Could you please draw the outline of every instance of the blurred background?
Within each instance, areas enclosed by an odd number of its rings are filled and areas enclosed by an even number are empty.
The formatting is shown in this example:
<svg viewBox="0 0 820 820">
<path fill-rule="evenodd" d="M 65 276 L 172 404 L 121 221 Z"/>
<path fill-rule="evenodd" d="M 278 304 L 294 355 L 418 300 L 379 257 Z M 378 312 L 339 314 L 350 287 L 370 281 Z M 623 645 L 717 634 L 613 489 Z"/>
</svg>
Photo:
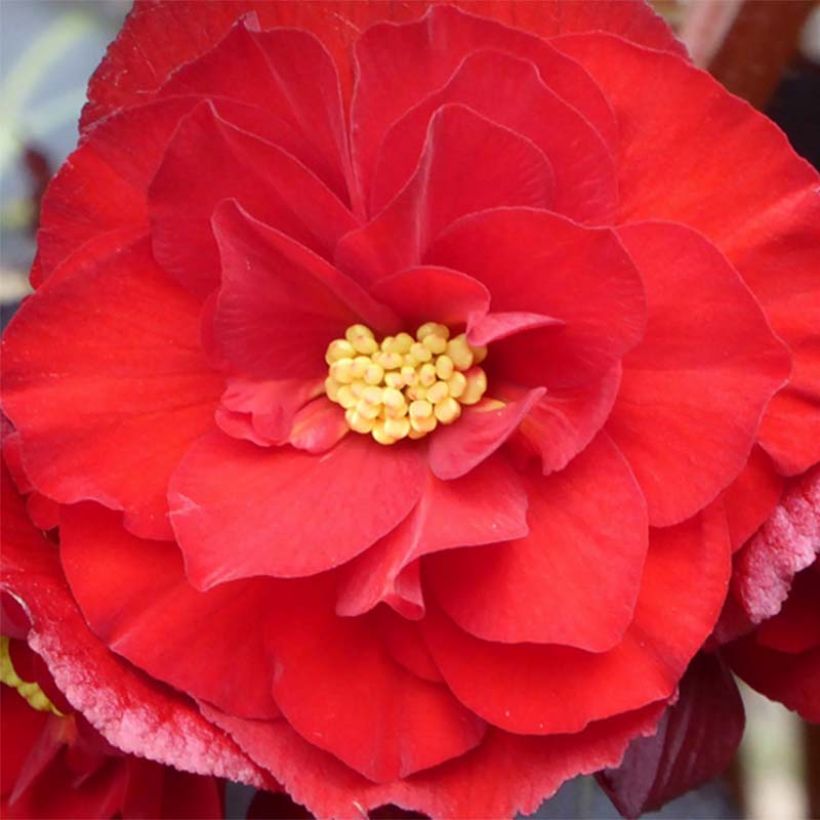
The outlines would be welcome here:
<svg viewBox="0 0 820 820">
<path fill-rule="evenodd" d="M 76 123 L 84 101 L 86 83 L 130 7 L 129 0 L 0 0 L 0 309 L 3 327 L 28 290 L 27 275 L 33 257 L 39 202 L 48 180 L 76 144 Z M 820 168 L 820 5 L 812 0 L 656 0 L 653 4 L 686 42 L 694 61 L 714 74 L 726 87 L 768 114 L 785 131 L 796 151 Z M 738 757 L 726 776 L 666 806 L 663 811 L 646 817 L 685 818 L 747 817 L 756 820 L 802 820 L 820 817 L 820 730 L 806 726 L 792 713 L 744 688 L 748 727 Z M 614 818 L 618 815 L 592 778 L 579 778 L 567 784 L 536 813 L 543 818 Z M 242 787 L 229 789 L 229 813 L 242 818 L 251 795 Z"/>
</svg>

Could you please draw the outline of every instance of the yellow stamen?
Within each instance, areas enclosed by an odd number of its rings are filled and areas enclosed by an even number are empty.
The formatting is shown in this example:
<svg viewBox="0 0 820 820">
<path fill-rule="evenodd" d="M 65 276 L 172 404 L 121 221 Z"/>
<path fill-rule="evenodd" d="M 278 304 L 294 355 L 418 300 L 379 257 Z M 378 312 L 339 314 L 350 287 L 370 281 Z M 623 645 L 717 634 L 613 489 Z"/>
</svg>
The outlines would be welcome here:
<svg viewBox="0 0 820 820">
<path fill-rule="evenodd" d="M 447 327 L 434 321 L 419 326 L 414 336 L 404 332 L 377 341 L 372 331 L 364 325 L 356 324 L 348 328 L 343 339 L 334 339 L 328 346 L 325 358 L 330 370 L 324 387 L 328 398 L 345 409 L 345 420 L 351 430 L 361 434 L 369 434 L 380 444 L 391 445 L 405 438 L 419 439 L 433 432 L 437 426 L 451 424 L 459 418 L 464 406 L 479 403 L 486 392 L 487 380 L 484 370 L 477 364 L 487 356 L 487 348 L 471 347 L 463 333 L 451 338 Z"/>
<path fill-rule="evenodd" d="M 31 707 L 38 711 L 48 711 L 58 716 L 64 715 L 54 705 L 38 684 L 25 681 L 19 677 L 12 662 L 10 651 L 10 639 L 5 636 L 0 636 L 0 682 L 15 689 L 26 701 Z"/>
</svg>

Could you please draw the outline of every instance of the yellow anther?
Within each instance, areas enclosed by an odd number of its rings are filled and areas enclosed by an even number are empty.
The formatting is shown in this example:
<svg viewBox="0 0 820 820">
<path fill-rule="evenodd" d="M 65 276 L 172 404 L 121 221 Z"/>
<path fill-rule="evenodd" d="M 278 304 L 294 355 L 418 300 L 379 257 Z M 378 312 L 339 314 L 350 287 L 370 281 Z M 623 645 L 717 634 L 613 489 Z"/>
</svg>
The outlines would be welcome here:
<svg viewBox="0 0 820 820">
<path fill-rule="evenodd" d="M 473 365 L 474 357 L 472 350 L 467 341 L 464 333 L 449 341 L 447 347 L 447 354 L 453 362 L 456 369 L 463 371 L 467 370 Z"/>
<path fill-rule="evenodd" d="M 454 365 L 452 359 L 446 355 L 441 355 L 436 358 L 435 366 L 437 378 L 447 381 L 454 373 Z"/>
<path fill-rule="evenodd" d="M 444 325 L 433 322 L 428 322 L 418 327 L 416 334 L 416 339 L 419 341 L 423 341 L 428 335 L 435 334 L 444 338 L 445 342 L 449 337 L 450 333 L 448 328 Z"/>
<path fill-rule="evenodd" d="M 400 372 L 403 384 L 407 386 L 415 386 L 418 382 L 418 374 L 414 366 L 403 365 Z"/>
<path fill-rule="evenodd" d="M 439 335 L 435 332 L 424 337 L 422 344 L 434 355 L 442 354 L 446 351 L 448 342 L 444 337 Z"/>
<path fill-rule="evenodd" d="M 420 363 L 429 362 L 433 356 L 432 352 L 421 342 L 415 342 L 411 347 L 409 355 L 412 357 L 415 363 Z"/>
<path fill-rule="evenodd" d="M 385 434 L 397 440 L 407 437 L 411 428 L 410 421 L 405 417 L 399 418 L 389 418 L 385 419 L 383 428 Z"/>
<path fill-rule="evenodd" d="M 324 382 L 325 391 L 328 397 L 333 401 L 337 401 L 338 391 L 340 385 L 335 379 L 328 375 Z"/>
<path fill-rule="evenodd" d="M 38 711 L 47 711 L 59 716 L 64 716 L 50 700 L 37 683 L 26 681 L 18 676 L 12 661 L 10 639 L 6 636 L 0 636 L 0 683 L 15 689 L 20 696 L 27 702 L 29 706 Z"/>
<path fill-rule="evenodd" d="M 486 375 L 481 368 L 475 367 L 469 370 L 465 375 L 466 381 L 466 386 L 459 400 L 462 404 L 471 405 L 476 403 L 481 399 L 485 392 L 487 387 L 487 382 Z"/>
<path fill-rule="evenodd" d="M 352 391 L 350 385 L 342 385 L 338 388 L 336 402 L 346 409 L 355 406 L 358 400 Z"/>
<path fill-rule="evenodd" d="M 438 421 L 444 425 L 451 424 L 460 416 L 462 411 L 461 406 L 457 400 L 448 396 L 436 404 L 434 410 L 435 416 Z"/>
<path fill-rule="evenodd" d="M 352 371 L 353 365 L 353 359 L 347 358 L 342 358 L 332 363 L 330 367 L 329 374 L 338 384 L 348 384 L 353 381 L 353 375 Z"/>
<path fill-rule="evenodd" d="M 348 342 L 355 345 L 356 339 L 367 338 L 374 338 L 374 334 L 369 328 L 362 324 L 354 324 L 347 328 L 345 332 L 345 337 Z"/>
<path fill-rule="evenodd" d="M 411 420 L 415 419 L 416 420 L 428 418 L 433 415 L 433 405 L 429 402 L 425 400 L 414 400 L 409 406 L 409 413 Z"/>
<path fill-rule="evenodd" d="M 449 389 L 447 383 L 443 381 L 436 381 L 427 391 L 426 400 L 434 404 L 437 404 L 449 396 Z"/>
<path fill-rule="evenodd" d="M 355 349 L 351 343 L 346 340 L 340 339 L 336 339 L 328 346 L 325 358 L 326 362 L 330 365 L 334 362 L 344 358 L 353 358 L 356 354 Z"/>
<path fill-rule="evenodd" d="M 350 408 L 345 411 L 345 418 L 349 427 L 356 432 L 363 434 L 367 434 L 371 432 L 375 424 L 375 420 L 361 415 L 356 408 Z"/>
<path fill-rule="evenodd" d="M 324 384 L 328 398 L 342 407 L 348 427 L 356 433 L 371 435 L 376 442 L 389 446 L 405 438 L 418 439 L 433 432 L 438 424 L 447 425 L 458 419 L 465 404 L 475 404 L 481 400 L 487 388 L 486 373 L 476 364 L 486 356 L 486 348 L 472 348 L 463 333 L 451 339 L 449 328 L 436 322 L 428 322 L 418 327 L 415 336 L 402 332 L 378 341 L 371 330 L 363 325 L 353 325 L 346 330 L 344 338 L 332 340 L 326 350 L 325 358 L 330 370 Z"/>
<path fill-rule="evenodd" d="M 384 369 L 378 364 L 371 361 L 366 368 L 363 375 L 365 382 L 370 385 L 380 385 L 385 375 Z"/>
<path fill-rule="evenodd" d="M 379 418 L 382 412 L 382 404 L 371 404 L 363 399 L 360 399 L 354 408 L 358 415 L 364 418 L 372 420 Z"/>
<path fill-rule="evenodd" d="M 393 445 L 398 439 L 388 434 L 385 428 L 385 422 L 379 419 L 375 423 L 371 431 L 371 434 L 375 441 L 383 445 Z"/>
<path fill-rule="evenodd" d="M 421 366 L 418 371 L 418 380 L 421 385 L 425 387 L 429 387 L 434 384 L 437 378 L 435 366 L 431 363 L 427 362 Z"/>
<path fill-rule="evenodd" d="M 467 380 L 464 374 L 458 371 L 454 371 L 447 381 L 450 395 L 458 400 L 462 396 L 467 385 Z"/>
</svg>

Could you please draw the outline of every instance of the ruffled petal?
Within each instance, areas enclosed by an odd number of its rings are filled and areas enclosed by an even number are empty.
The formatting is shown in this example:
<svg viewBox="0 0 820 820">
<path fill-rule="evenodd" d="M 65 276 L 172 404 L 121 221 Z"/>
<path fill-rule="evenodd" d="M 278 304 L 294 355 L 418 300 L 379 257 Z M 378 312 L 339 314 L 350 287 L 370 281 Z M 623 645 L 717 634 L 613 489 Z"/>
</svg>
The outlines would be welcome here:
<svg viewBox="0 0 820 820">
<path fill-rule="evenodd" d="M 422 626 L 439 670 L 453 692 L 466 706 L 492 724 L 512 732 L 541 735 L 579 731 L 593 721 L 671 697 L 684 670 L 713 627 L 725 597 L 730 568 L 730 548 L 723 510 L 715 507 L 676 527 L 651 531 L 650 544 L 634 618 L 620 645 L 605 653 L 591 653 L 565 646 L 511 645 L 482 641 L 459 629 L 448 617 L 430 607 Z"/>
<path fill-rule="evenodd" d="M 346 129 L 337 73 L 331 57 L 321 42 L 310 31 L 280 28 L 262 31 L 256 15 L 248 15 L 235 23 L 225 38 L 203 56 L 174 72 L 162 86 L 161 96 L 200 95 L 206 97 L 224 97 L 264 111 L 274 120 L 267 127 L 266 136 L 300 160 L 345 201 L 348 196 L 349 166 Z M 242 13 L 237 6 L 236 18 Z"/>
<path fill-rule="evenodd" d="M 255 722 L 234 718 L 211 709 L 203 710 L 210 720 L 225 730 L 258 764 L 274 772 L 289 794 L 318 816 L 347 816 L 352 805 L 359 812 L 387 803 L 411 807 L 435 817 L 483 818 L 530 814 L 565 781 L 582 773 L 590 773 L 619 762 L 630 739 L 653 733 L 664 707 L 660 704 L 593 724 L 580 734 L 545 737 L 522 737 L 490 729 L 478 748 L 455 761 L 389 784 L 374 784 L 297 735 L 285 721 Z"/>
<path fill-rule="evenodd" d="M 338 594 L 337 614 L 349 616 L 363 614 L 383 601 L 403 612 L 399 587 L 402 570 L 421 556 L 456 547 L 466 547 L 523 537 L 527 532 L 527 496 L 518 475 L 501 455 L 491 457 L 466 475 L 452 481 L 442 481 L 429 474 L 417 506 L 404 522 L 344 570 Z"/>
<path fill-rule="evenodd" d="M 495 452 L 514 433 L 533 406 L 545 393 L 544 387 L 525 392 L 521 397 L 507 402 L 500 407 L 494 402 L 481 403 L 467 409 L 456 423 L 446 427 L 440 427 L 431 438 L 429 449 L 429 464 L 434 476 L 446 481 L 459 478 L 476 467 Z"/>
<path fill-rule="evenodd" d="M 485 284 L 492 294 L 492 311 L 532 311 L 561 320 L 565 324 L 519 335 L 493 345 L 492 370 L 512 382 L 553 387 L 572 387 L 603 376 L 643 336 L 645 320 L 645 297 L 641 277 L 615 234 L 607 229 L 586 228 L 556 214 L 523 209 L 497 209 L 464 218 L 443 233 L 427 252 L 425 262 L 461 270 Z"/>
<path fill-rule="evenodd" d="M 290 585 L 277 598 L 278 617 L 270 623 L 270 645 L 277 658 L 273 694 L 291 726 L 314 745 L 329 752 L 374 782 L 390 782 L 464 754 L 479 743 L 485 731 L 483 722 L 464 709 L 443 687 L 410 674 L 384 651 L 377 631 L 369 619 L 337 618 L 332 609 L 332 578 Z"/>
<path fill-rule="evenodd" d="M 172 543 L 141 540 L 124 531 L 118 515 L 91 503 L 62 509 L 60 555 L 70 588 L 92 630 L 109 648 L 159 680 L 235 714 L 253 718 L 275 717 L 280 714 L 271 695 L 273 668 L 264 643 L 265 624 L 270 614 L 270 601 L 277 594 L 276 581 L 257 579 L 224 585 L 205 593 L 195 591 L 187 582 L 178 548 Z"/>
<path fill-rule="evenodd" d="M 530 472 L 525 483 L 528 499 L 529 533 L 521 539 L 467 550 L 453 550 L 431 558 L 425 564 L 425 575 L 443 609 L 464 630 L 489 642 L 559 644 L 597 652 L 612 649 L 622 638 L 632 619 L 640 588 L 648 540 L 648 526 L 644 499 L 625 459 L 605 436 L 600 436 L 564 470 L 545 478 L 539 472 Z"/>
<path fill-rule="evenodd" d="M 599 380 L 573 388 L 553 388 L 533 406 L 519 428 L 521 434 L 540 456 L 544 474 L 563 469 L 572 459 L 588 445 L 603 426 L 614 404 L 620 383 L 621 367 L 617 364 Z"/>
<path fill-rule="evenodd" d="M 419 263 L 428 245 L 446 226 L 465 214 L 501 206 L 549 207 L 553 199 L 553 171 L 542 150 L 524 136 L 486 119 L 464 105 L 443 104 L 423 123 L 427 135 L 422 134 L 421 157 L 413 155 L 412 176 L 394 198 L 386 199 L 372 210 L 379 215 L 365 226 L 343 238 L 336 254 L 337 264 L 357 279 L 372 281 Z"/>
<path fill-rule="evenodd" d="M 625 357 L 620 390 L 606 429 L 629 460 L 646 496 L 652 525 L 667 526 L 687 518 L 715 498 L 743 469 L 756 438 L 759 421 L 769 400 L 788 375 L 789 359 L 785 349 L 773 334 L 759 305 L 727 261 L 708 241 L 690 229 L 668 223 L 640 223 L 618 231 L 643 275 L 648 299 L 648 326 L 642 342 Z"/>
<path fill-rule="evenodd" d="M 324 378 L 327 374 L 325 354 L 328 345 L 333 339 L 343 335 L 347 326 L 363 320 L 371 328 L 381 330 L 395 328 L 396 321 L 391 312 L 374 302 L 359 286 L 301 244 L 253 218 L 234 202 L 227 202 L 218 208 L 213 223 L 222 261 L 222 280 L 214 320 L 214 342 L 220 352 L 240 376 L 268 380 Z"/>
<path fill-rule="evenodd" d="M 425 473 L 424 459 L 416 448 L 403 446 L 383 447 L 359 435 L 349 435 L 321 458 L 290 447 L 264 449 L 216 433 L 202 438 L 187 453 L 172 479 L 169 497 L 172 524 L 185 559 L 187 575 L 196 588 L 206 589 L 231 580 L 262 575 L 289 577 L 309 575 L 335 567 L 367 549 L 404 519 L 421 495 Z"/>
<path fill-rule="evenodd" d="M 1 563 L 3 588 L 23 604 L 32 624 L 28 643 L 47 663 L 57 685 L 73 708 L 80 712 L 110 743 L 126 753 L 135 753 L 186 771 L 215 775 L 263 787 L 273 787 L 272 779 L 244 755 L 236 744 L 202 717 L 187 698 L 157 685 L 116 657 L 91 633 L 73 599 L 61 571 L 56 549 L 26 521 L 22 505 L 4 471 L 1 482 L 3 523 Z"/>
<path fill-rule="evenodd" d="M 199 305 L 176 285 L 154 262 L 145 242 L 126 249 L 84 274 L 49 282 L 22 306 L 4 335 L 4 409 L 21 436 L 24 469 L 37 490 L 65 504 L 88 499 L 125 512 L 125 526 L 143 537 L 169 537 L 166 494 L 169 475 L 190 444 L 214 425 L 213 416 L 223 380 L 210 369 L 199 347 Z"/>
<path fill-rule="evenodd" d="M 420 324 L 433 320 L 451 327 L 466 324 L 472 317 L 485 315 L 490 305 L 490 293 L 484 285 L 466 274 L 446 268 L 428 266 L 414 268 L 382 278 L 375 282 L 371 290 L 373 296 L 392 310 L 411 326 L 415 323 Z"/>
<path fill-rule="evenodd" d="M 333 193 L 301 162 L 278 146 L 236 127 L 221 117 L 211 103 L 203 102 L 182 120 L 167 148 L 148 192 L 153 249 L 158 262 L 182 284 L 198 295 L 205 296 L 218 286 L 220 279 L 219 254 L 211 226 L 211 218 L 218 203 L 224 199 L 236 199 L 246 211 L 265 224 L 286 234 L 326 258 L 331 258 L 338 238 L 358 225 L 352 215 Z"/>
<path fill-rule="evenodd" d="M 617 199 L 615 169 L 611 152 L 595 129 L 573 108 L 569 106 L 543 83 L 533 63 L 497 51 L 478 51 L 468 56 L 444 88 L 428 96 L 393 125 L 385 136 L 380 152 L 369 203 L 369 213 L 378 213 L 407 184 L 419 160 L 431 118 L 440 107 L 448 103 L 465 105 L 496 123 L 525 137 L 541 149 L 552 166 L 555 182 L 552 207 L 557 211 L 578 220 L 605 221 L 613 215 Z"/>
<path fill-rule="evenodd" d="M 820 647 L 820 608 L 816 605 L 820 597 L 820 563 L 815 562 L 812 566 L 798 574 L 795 578 L 787 598 L 778 614 L 762 623 L 756 630 L 756 640 L 759 645 L 785 653 L 796 654 Z"/>
</svg>

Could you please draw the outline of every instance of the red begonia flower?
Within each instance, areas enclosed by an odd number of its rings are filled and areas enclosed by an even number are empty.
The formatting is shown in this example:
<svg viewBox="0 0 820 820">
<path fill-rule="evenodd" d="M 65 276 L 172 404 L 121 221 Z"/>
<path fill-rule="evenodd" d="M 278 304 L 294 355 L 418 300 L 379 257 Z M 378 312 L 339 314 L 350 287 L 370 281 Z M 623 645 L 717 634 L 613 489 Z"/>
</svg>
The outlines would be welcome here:
<svg viewBox="0 0 820 820">
<path fill-rule="evenodd" d="M 617 765 L 631 739 L 653 733 L 692 659 L 711 634 L 726 597 L 733 550 L 766 518 L 784 476 L 799 474 L 820 458 L 818 176 L 791 151 L 778 129 L 693 66 L 663 23 L 640 2 L 240 2 L 138 2 L 90 84 L 79 147 L 51 184 L 43 205 L 34 294 L 21 308 L 4 337 L 4 411 L 13 425 L 6 454 L 39 528 L 59 527 L 59 565 L 41 543 L 37 559 L 13 552 L 3 582 L 36 615 L 34 648 L 72 682 L 68 700 L 88 697 L 75 673 L 80 662 L 96 665 L 113 698 L 171 698 L 181 711 L 159 739 L 95 724 L 113 744 L 186 768 L 283 788 L 317 815 L 346 815 L 388 803 L 438 816 L 497 816 L 532 810 L 568 777 Z M 77 658 L 63 658 L 57 607 L 89 625 L 96 642 Z M 39 571 L 54 593 L 45 599 L 31 575 Z M 203 753 L 208 731 L 221 737 Z"/>
</svg>

